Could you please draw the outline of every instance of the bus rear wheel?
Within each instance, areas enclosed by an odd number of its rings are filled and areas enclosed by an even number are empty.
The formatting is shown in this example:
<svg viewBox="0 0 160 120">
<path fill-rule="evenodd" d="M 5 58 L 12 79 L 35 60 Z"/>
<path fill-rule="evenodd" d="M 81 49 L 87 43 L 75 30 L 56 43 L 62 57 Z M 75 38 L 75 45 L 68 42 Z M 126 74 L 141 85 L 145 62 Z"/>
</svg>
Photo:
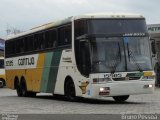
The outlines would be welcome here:
<svg viewBox="0 0 160 120">
<path fill-rule="evenodd" d="M 35 97 L 36 96 L 36 92 L 28 91 L 27 90 L 27 86 L 25 81 L 22 81 L 20 86 L 21 88 L 22 93 L 22 97 Z"/>
<path fill-rule="evenodd" d="M 126 101 L 129 97 L 129 95 L 124 95 L 126 96 L 114 96 L 113 99 L 117 102 L 122 102 Z"/>
<path fill-rule="evenodd" d="M 16 78 L 14 83 L 14 87 L 16 90 L 18 97 L 21 97 L 22 96 L 22 92 L 18 78 Z"/>
<path fill-rule="evenodd" d="M 28 96 L 27 91 L 27 89 L 25 81 L 21 81 L 20 86 L 22 93 L 22 97 L 27 97 Z"/>
<path fill-rule="evenodd" d="M 72 80 L 68 80 L 67 82 L 66 80 L 65 87 L 65 95 L 69 101 L 75 101 L 76 99 L 75 88 L 74 84 Z"/>
</svg>

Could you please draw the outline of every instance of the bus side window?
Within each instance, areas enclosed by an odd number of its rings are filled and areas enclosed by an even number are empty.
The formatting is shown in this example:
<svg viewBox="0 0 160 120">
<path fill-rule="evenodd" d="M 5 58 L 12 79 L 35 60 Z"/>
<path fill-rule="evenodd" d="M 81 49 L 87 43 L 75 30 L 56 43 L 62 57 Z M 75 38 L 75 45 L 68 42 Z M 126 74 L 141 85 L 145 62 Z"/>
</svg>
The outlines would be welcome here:
<svg viewBox="0 0 160 120">
<path fill-rule="evenodd" d="M 68 45 L 71 44 L 71 35 L 72 37 L 71 30 L 71 25 L 66 25 L 66 26 L 59 28 L 58 29 L 58 46 Z"/>
<path fill-rule="evenodd" d="M 34 35 L 34 50 L 38 50 L 39 46 L 38 48 L 38 35 L 36 35 L 38 34 Z"/>
<path fill-rule="evenodd" d="M 44 48 L 44 44 L 45 38 L 44 33 L 38 33 L 40 34 L 36 34 L 34 38 L 34 50 L 43 50 Z"/>
<path fill-rule="evenodd" d="M 45 46 L 44 42 L 45 40 L 45 34 L 44 33 L 40 33 L 39 36 L 39 49 L 42 50 L 43 50 Z"/>
<path fill-rule="evenodd" d="M 45 32 L 45 48 L 55 48 L 56 46 L 57 34 L 56 30 L 49 30 Z"/>
<path fill-rule="evenodd" d="M 10 53 L 10 47 L 11 41 L 6 41 L 5 43 L 5 47 L 6 51 L 5 49 L 5 54 L 7 57 Z"/>
<path fill-rule="evenodd" d="M 34 43 L 33 39 L 34 41 L 33 36 L 29 36 L 25 38 L 25 52 L 31 51 L 34 50 L 34 44 L 33 41 Z"/>
<path fill-rule="evenodd" d="M 4 44 L 6 44 L 6 56 L 8 56 L 14 54 L 15 54 L 15 41 L 8 41 Z"/>
<path fill-rule="evenodd" d="M 75 30 L 74 28 L 75 32 L 75 37 L 78 37 L 87 33 L 87 21 L 85 20 L 76 20 L 74 26 L 75 24 Z"/>
<path fill-rule="evenodd" d="M 18 39 L 16 41 L 16 53 L 23 53 L 24 51 L 24 39 L 22 38 Z"/>
</svg>

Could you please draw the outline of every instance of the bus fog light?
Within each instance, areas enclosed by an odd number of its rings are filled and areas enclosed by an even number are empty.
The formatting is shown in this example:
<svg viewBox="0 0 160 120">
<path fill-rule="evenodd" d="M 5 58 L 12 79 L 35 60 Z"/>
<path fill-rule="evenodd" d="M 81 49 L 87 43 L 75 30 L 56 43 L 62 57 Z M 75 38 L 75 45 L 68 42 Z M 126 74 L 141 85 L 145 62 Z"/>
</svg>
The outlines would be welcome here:
<svg viewBox="0 0 160 120">
<path fill-rule="evenodd" d="M 144 85 L 144 88 L 152 88 L 154 86 L 151 84 L 147 85 Z"/>
<path fill-rule="evenodd" d="M 110 87 L 101 87 L 99 91 L 99 95 L 109 95 L 110 93 Z"/>
<path fill-rule="evenodd" d="M 149 87 L 150 88 L 152 88 L 154 86 L 150 84 Z"/>
</svg>

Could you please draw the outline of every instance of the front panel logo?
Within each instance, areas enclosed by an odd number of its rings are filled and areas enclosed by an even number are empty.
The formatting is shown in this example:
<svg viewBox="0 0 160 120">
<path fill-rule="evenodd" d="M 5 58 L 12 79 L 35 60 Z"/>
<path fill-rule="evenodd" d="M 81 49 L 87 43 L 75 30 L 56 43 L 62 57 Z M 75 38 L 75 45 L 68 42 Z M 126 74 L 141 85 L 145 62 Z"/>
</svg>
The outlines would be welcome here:
<svg viewBox="0 0 160 120">
<path fill-rule="evenodd" d="M 109 77 L 116 78 L 121 78 L 122 76 L 122 74 L 118 73 L 114 74 L 106 74 L 105 73 L 104 78 L 111 78 Z"/>
</svg>

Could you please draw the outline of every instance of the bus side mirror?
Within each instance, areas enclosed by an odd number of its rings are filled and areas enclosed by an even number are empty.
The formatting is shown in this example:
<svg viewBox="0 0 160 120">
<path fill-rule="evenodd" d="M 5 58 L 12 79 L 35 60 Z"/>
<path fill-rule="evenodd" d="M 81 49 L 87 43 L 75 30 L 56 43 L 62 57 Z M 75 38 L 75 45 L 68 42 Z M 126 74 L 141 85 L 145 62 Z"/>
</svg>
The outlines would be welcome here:
<svg viewBox="0 0 160 120">
<path fill-rule="evenodd" d="M 156 55 L 154 54 L 156 54 L 156 50 L 155 39 L 150 39 L 151 41 L 151 46 L 152 54 Z"/>
</svg>

